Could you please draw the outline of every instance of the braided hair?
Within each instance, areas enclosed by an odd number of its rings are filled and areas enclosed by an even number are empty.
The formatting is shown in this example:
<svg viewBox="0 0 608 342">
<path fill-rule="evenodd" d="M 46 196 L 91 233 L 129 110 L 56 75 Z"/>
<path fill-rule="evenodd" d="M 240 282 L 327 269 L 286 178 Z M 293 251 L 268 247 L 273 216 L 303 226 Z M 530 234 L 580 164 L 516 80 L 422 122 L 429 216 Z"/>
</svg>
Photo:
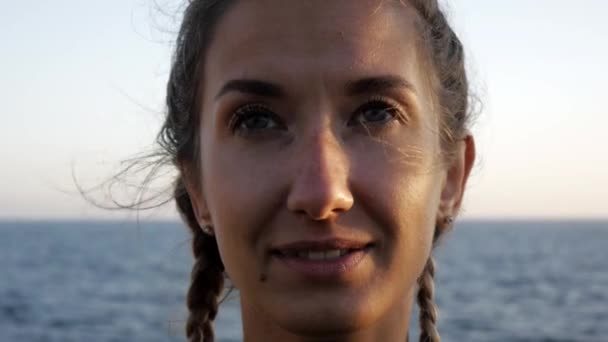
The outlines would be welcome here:
<svg viewBox="0 0 608 342">
<path fill-rule="evenodd" d="M 219 19 L 236 0 L 188 0 L 181 26 L 177 37 L 166 94 L 167 115 L 157 139 L 163 153 L 179 170 L 173 192 L 177 208 L 192 234 L 192 252 L 195 260 L 191 274 L 191 283 L 187 298 L 189 316 L 186 325 L 186 333 L 190 342 L 214 342 L 212 323 L 217 314 L 219 297 L 222 291 L 224 282 L 224 269 L 214 237 L 203 232 L 197 221 L 189 196 L 184 187 L 186 168 L 196 169 L 200 161 L 198 141 L 199 114 L 196 109 L 201 107 L 197 96 L 202 73 L 201 66 L 205 56 L 205 52 L 213 36 L 213 31 Z M 436 0 L 406 0 L 415 8 L 421 23 L 421 32 L 432 67 L 433 83 L 441 111 L 441 134 L 442 150 L 449 157 L 454 150 L 455 142 L 464 135 L 469 118 L 469 88 L 465 70 L 462 44 L 450 26 Z M 436 326 L 437 312 L 434 302 L 434 284 L 435 264 L 431 255 L 418 281 L 417 303 L 420 307 L 421 342 L 440 342 Z M 441 235 L 443 229 L 436 229 L 435 240 Z"/>
<path fill-rule="evenodd" d="M 212 323 L 218 312 L 218 299 L 223 289 L 224 281 L 224 270 L 215 239 L 202 231 L 197 222 L 195 214 L 188 194 L 185 190 L 183 182 L 179 181 L 175 188 L 175 196 L 178 209 L 183 219 L 187 224 L 193 236 L 192 243 L 192 251 L 195 259 L 191 274 L 191 282 L 187 297 L 187 306 L 190 313 L 186 325 L 186 335 L 190 342 L 213 342 L 214 338 Z"/>
<path fill-rule="evenodd" d="M 416 10 L 422 22 L 421 31 L 434 71 L 434 85 L 441 111 L 441 134 L 442 150 L 447 161 L 453 157 L 455 142 L 464 136 L 471 119 L 469 85 L 466 73 L 464 50 L 460 40 L 449 24 L 437 1 L 433 0 L 408 0 Z M 438 312 L 434 299 L 434 291 L 435 262 L 431 254 L 418 281 L 417 303 L 419 307 L 420 315 L 419 319 L 420 329 L 419 342 L 441 342 L 437 326 Z M 435 228 L 433 246 L 435 247 L 439 238 L 444 234 L 446 228 L 439 225 Z"/>
<path fill-rule="evenodd" d="M 192 234 L 192 249 L 194 260 L 191 276 L 191 281 L 187 296 L 187 305 L 189 313 L 185 329 L 189 342 L 214 342 L 214 336 L 212 323 L 217 314 L 220 296 L 224 285 L 224 268 L 215 238 L 203 232 L 197 220 L 190 197 L 186 190 L 185 183 L 186 167 L 196 168 L 198 164 L 198 116 L 196 110 L 200 68 L 204 52 L 213 34 L 212 30 L 224 11 L 233 1 L 227 0 L 190 0 L 186 8 L 176 43 L 166 95 L 167 115 L 157 139 L 158 143 L 179 171 L 173 191 L 178 211 Z"/>
</svg>

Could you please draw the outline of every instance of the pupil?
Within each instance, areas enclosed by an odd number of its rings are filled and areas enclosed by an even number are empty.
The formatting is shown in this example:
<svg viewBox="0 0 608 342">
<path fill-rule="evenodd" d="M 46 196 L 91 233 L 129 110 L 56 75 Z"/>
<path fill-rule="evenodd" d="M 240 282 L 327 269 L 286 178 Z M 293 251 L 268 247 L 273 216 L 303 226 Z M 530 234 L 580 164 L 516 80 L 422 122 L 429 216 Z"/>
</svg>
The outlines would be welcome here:
<svg viewBox="0 0 608 342">
<path fill-rule="evenodd" d="M 254 116 L 254 117 L 247 119 L 246 124 L 247 128 L 254 129 L 259 129 L 264 128 L 268 126 L 268 118 L 264 116 Z"/>
<path fill-rule="evenodd" d="M 384 110 L 369 110 L 365 112 L 365 117 L 367 121 L 381 121 L 385 119 L 386 117 L 386 111 Z"/>
</svg>

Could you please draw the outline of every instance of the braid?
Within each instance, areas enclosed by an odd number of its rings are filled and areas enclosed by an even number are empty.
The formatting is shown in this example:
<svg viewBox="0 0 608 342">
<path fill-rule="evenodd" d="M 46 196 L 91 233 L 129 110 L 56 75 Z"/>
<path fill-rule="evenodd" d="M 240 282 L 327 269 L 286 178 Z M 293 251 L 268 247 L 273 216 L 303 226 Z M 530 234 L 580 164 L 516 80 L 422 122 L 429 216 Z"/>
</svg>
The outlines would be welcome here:
<svg viewBox="0 0 608 342">
<path fill-rule="evenodd" d="M 449 23 L 436 0 L 409 0 L 418 13 L 423 23 L 422 31 L 435 71 L 438 98 L 440 106 L 442 122 L 441 137 L 442 148 L 448 160 L 453 157 L 455 141 L 461 138 L 466 132 L 466 127 L 470 119 L 469 106 L 469 85 L 466 73 L 464 50 L 461 42 Z M 437 328 L 437 308 L 434 301 L 434 285 L 435 263 L 431 254 L 418 281 L 417 303 L 420 309 L 420 342 L 440 342 L 440 338 Z M 433 248 L 445 230 L 436 226 L 433 238 Z"/>
<path fill-rule="evenodd" d="M 223 289 L 224 279 L 223 267 L 215 239 L 204 233 L 199 226 L 189 197 L 180 178 L 175 188 L 175 196 L 179 212 L 187 223 L 193 235 L 192 246 L 193 255 L 195 259 L 191 274 L 191 284 L 187 296 L 187 306 L 189 310 L 189 315 L 186 325 L 186 332 L 189 342 L 214 342 L 214 336 L 212 323 L 218 312 L 218 299 Z"/>
<path fill-rule="evenodd" d="M 199 70 L 205 50 L 211 39 L 214 27 L 221 15 L 233 1 L 229 0 L 188 0 L 179 33 L 177 38 L 167 90 L 166 102 L 167 106 L 167 115 L 157 139 L 159 145 L 182 173 L 176 180 L 174 195 L 179 212 L 192 234 L 192 247 L 194 262 L 191 274 L 191 282 L 187 297 L 187 304 L 189 315 L 186 325 L 186 335 L 190 342 L 214 342 L 214 335 L 212 325 L 218 310 L 218 300 L 224 285 L 224 269 L 215 239 L 204 233 L 199 225 L 183 181 L 183 163 L 198 163 L 197 131 L 199 116 L 196 97 L 201 75 Z"/>
<path fill-rule="evenodd" d="M 437 318 L 437 309 L 434 300 L 434 285 L 435 263 L 432 256 L 430 256 L 423 272 L 418 281 L 419 288 L 417 296 L 417 300 L 420 310 L 420 316 L 419 320 L 420 324 L 420 342 L 440 342 L 440 337 L 436 326 Z"/>
<path fill-rule="evenodd" d="M 410 4 L 415 8 L 422 22 L 422 33 L 433 65 L 437 95 L 440 104 L 442 149 L 446 154 L 446 160 L 450 160 L 456 151 L 454 142 L 462 138 L 466 133 L 466 128 L 471 118 L 469 106 L 469 85 L 466 73 L 464 50 L 461 42 L 457 35 L 451 27 L 437 0 L 409 0 Z M 440 337 L 436 326 L 437 320 L 437 308 L 434 302 L 434 285 L 435 263 L 431 254 L 418 281 L 417 301 L 420 309 L 420 342 L 440 342 Z M 433 246 L 434 248 L 441 235 L 445 232 L 444 228 L 436 227 L 433 238 Z"/>
</svg>

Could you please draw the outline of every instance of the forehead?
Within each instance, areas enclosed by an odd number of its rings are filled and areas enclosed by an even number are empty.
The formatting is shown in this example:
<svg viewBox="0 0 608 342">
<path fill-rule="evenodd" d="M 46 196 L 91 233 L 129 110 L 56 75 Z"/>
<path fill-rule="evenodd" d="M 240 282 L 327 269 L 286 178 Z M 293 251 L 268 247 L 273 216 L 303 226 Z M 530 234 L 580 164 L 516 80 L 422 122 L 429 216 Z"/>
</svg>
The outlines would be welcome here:
<svg viewBox="0 0 608 342">
<path fill-rule="evenodd" d="M 322 78 L 325 83 L 340 82 L 359 77 L 382 74 L 399 74 L 415 85 L 420 82 L 418 57 L 419 36 L 415 27 L 415 11 L 401 1 L 380 0 L 242 0 L 235 3 L 219 22 L 205 58 L 205 83 L 209 86 L 235 78 L 252 77 L 262 77 L 287 82 Z"/>
</svg>

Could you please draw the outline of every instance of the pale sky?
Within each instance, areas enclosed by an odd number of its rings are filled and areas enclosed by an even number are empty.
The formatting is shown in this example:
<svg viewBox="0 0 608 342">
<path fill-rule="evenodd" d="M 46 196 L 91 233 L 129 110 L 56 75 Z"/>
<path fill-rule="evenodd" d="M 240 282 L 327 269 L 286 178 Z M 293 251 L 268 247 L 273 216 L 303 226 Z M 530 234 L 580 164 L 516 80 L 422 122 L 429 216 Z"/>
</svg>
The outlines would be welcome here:
<svg viewBox="0 0 608 342">
<path fill-rule="evenodd" d="M 88 206 L 76 192 L 72 177 L 72 166 L 83 183 L 92 184 L 110 175 L 118 162 L 149 147 L 161 122 L 173 33 L 179 25 L 154 7 L 154 0 L 115 0 L 93 1 L 69 0 L 7 1 L 0 12 L 0 98 L 2 102 L 0 134 L 0 218 L 92 218 L 118 216 Z M 608 2 L 604 0 L 565 1 L 561 0 L 460 0 L 448 2 L 450 16 L 468 51 L 470 76 L 484 107 L 473 130 L 477 140 L 479 161 L 471 178 L 463 214 L 465 218 L 608 218 L 608 144 L 604 135 L 608 126 L 607 86 L 608 78 Z M 155 218 L 172 216 L 172 205 L 145 217 Z M 159 0 L 161 7 L 171 12 L 175 2 Z"/>
</svg>

